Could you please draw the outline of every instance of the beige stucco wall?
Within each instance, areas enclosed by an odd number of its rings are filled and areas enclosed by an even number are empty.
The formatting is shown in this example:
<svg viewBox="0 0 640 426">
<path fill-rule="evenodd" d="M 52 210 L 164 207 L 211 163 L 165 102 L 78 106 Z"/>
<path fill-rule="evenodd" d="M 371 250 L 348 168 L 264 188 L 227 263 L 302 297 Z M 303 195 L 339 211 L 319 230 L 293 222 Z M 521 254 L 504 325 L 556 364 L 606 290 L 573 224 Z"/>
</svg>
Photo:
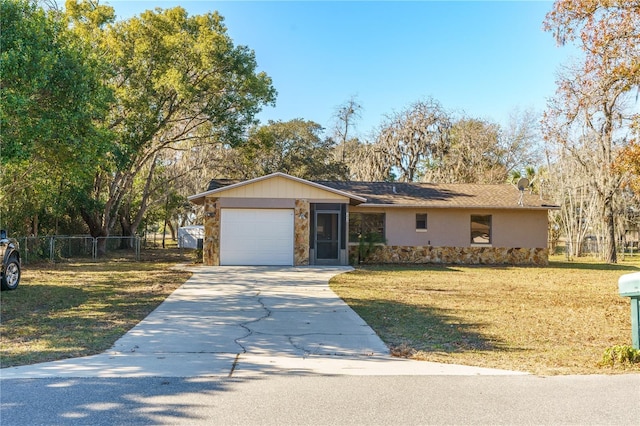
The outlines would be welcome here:
<svg viewBox="0 0 640 426">
<path fill-rule="evenodd" d="M 385 213 L 385 225 L 387 245 L 394 246 L 470 247 L 470 215 L 492 215 L 492 247 L 547 248 L 548 215 L 546 210 L 506 210 L 436 209 L 372 208 L 355 206 L 350 208 L 350 213 L 358 212 Z M 415 217 L 416 213 L 427 213 L 427 231 L 415 231 Z"/>
<path fill-rule="evenodd" d="M 306 184 L 277 176 L 272 178 L 258 181 L 245 185 L 223 191 L 216 196 L 228 198 L 256 198 L 279 199 L 324 199 L 348 202 L 350 198 Z"/>
</svg>

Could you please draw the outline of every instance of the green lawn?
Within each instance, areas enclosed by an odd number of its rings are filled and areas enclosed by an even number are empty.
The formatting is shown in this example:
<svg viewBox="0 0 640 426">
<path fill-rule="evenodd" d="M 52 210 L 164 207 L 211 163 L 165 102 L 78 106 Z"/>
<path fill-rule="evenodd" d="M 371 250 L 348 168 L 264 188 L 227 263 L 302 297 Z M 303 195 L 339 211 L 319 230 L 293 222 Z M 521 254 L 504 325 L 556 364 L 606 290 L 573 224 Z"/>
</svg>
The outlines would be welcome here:
<svg viewBox="0 0 640 426">
<path fill-rule="evenodd" d="M 548 267 L 434 266 L 374 266 L 360 268 L 351 273 L 339 275 L 331 281 L 331 288 L 356 310 L 390 347 L 395 355 L 422 360 L 525 371 L 540 374 L 583 374 L 631 371 L 640 372 L 640 364 L 611 368 L 598 365 L 605 350 L 614 345 L 631 345 L 629 299 L 618 296 L 617 281 L 622 274 L 640 270 L 640 256 L 616 265 L 607 265 L 585 260 L 569 263 L 554 258 Z"/>
<path fill-rule="evenodd" d="M 168 269 L 175 264 L 175 257 L 166 257 L 167 252 L 158 250 L 162 255 L 159 260 L 155 255 L 153 261 L 133 262 L 114 259 L 97 262 L 81 261 L 69 263 L 30 265 L 23 266 L 21 283 L 16 291 L 2 292 L 0 303 L 0 366 L 7 367 L 88 355 L 99 353 L 111 347 L 115 341 L 151 312 L 174 290 L 188 279 L 190 274 Z"/>
</svg>

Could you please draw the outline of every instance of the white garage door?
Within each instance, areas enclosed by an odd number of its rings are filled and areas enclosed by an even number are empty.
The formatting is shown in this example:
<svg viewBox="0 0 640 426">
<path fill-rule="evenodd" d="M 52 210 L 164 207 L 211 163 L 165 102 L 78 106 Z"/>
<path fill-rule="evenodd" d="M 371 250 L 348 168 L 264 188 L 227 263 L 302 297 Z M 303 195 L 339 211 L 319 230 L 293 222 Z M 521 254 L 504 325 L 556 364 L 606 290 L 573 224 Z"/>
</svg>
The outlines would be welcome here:
<svg viewBox="0 0 640 426">
<path fill-rule="evenodd" d="M 293 265 L 294 226 L 293 209 L 221 209 L 220 260 L 220 265 Z"/>
</svg>

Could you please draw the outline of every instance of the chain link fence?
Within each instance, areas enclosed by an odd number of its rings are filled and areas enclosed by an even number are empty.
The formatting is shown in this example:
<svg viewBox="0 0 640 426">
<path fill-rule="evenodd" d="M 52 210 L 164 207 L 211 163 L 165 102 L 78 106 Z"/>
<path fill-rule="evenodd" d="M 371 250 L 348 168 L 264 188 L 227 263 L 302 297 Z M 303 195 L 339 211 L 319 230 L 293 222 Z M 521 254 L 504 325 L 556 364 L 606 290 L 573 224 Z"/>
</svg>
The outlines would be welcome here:
<svg viewBox="0 0 640 426">
<path fill-rule="evenodd" d="M 590 256 L 597 257 L 601 254 L 602 242 L 596 236 L 587 236 L 581 243 L 565 240 L 561 240 L 559 244 L 554 247 L 553 254 L 564 254 L 569 260 L 571 251 L 571 247 L 579 247 L 580 256 Z M 623 259 L 626 256 L 634 257 L 640 255 L 640 243 L 637 241 L 629 241 L 621 240 L 616 242 L 616 251 L 619 257 Z"/>
<path fill-rule="evenodd" d="M 16 237 L 20 245 L 21 260 L 23 264 L 47 261 L 54 263 L 64 259 L 80 258 L 97 260 L 105 255 L 121 254 L 136 261 L 140 261 L 141 241 L 139 236 L 125 237 L 119 236 L 101 237 L 95 238 L 87 235 L 67 236 L 56 235 L 43 237 Z"/>
</svg>

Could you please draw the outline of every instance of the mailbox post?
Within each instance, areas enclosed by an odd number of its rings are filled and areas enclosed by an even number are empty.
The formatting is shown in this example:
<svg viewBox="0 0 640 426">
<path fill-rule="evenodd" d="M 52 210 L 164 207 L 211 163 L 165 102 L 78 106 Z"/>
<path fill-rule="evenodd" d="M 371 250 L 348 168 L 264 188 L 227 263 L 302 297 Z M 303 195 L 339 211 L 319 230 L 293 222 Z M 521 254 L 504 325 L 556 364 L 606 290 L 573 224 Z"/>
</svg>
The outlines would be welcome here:
<svg viewBox="0 0 640 426">
<path fill-rule="evenodd" d="M 620 296 L 626 297 L 630 297 L 631 309 L 632 346 L 636 349 L 640 349 L 640 272 L 636 273 L 626 274 L 619 278 L 618 284 Z"/>
</svg>

